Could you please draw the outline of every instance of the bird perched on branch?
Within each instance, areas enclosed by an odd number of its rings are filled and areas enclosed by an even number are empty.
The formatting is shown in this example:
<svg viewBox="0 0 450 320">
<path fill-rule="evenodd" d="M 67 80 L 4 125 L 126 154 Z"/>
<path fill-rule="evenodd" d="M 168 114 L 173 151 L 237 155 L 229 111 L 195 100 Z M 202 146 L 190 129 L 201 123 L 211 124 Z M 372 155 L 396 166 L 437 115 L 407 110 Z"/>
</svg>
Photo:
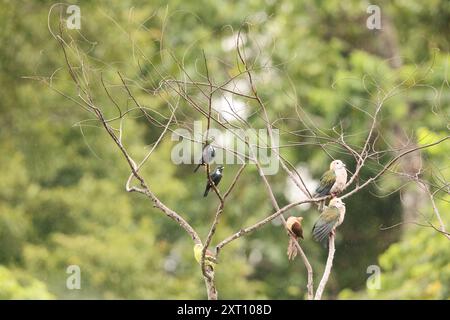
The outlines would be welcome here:
<svg viewBox="0 0 450 320">
<path fill-rule="evenodd" d="M 290 216 L 287 220 L 286 224 L 288 229 L 292 234 L 295 238 L 290 237 L 288 245 L 287 253 L 289 260 L 293 260 L 296 257 L 297 253 L 297 249 L 295 243 L 295 241 L 299 238 L 303 239 L 303 234 L 302 223 L 303 217 L 298 217 Z"/>
<path fill-rule="evenodd" d="M 334 197 L 339 194 L 343 191 L 347 182 L 347 176 L 346 165 L 340 160 L 335 160 L 330 163 L 330 169 L 324 173 L 320 179 L 320 183 L 315 192 L 314 197 L 322 197 L 327 195 L 331 195 Z M 323 201 L 319 203 L 319 210 L 322 210 L 325 202 Z"/>
<path fill-rule="evenodd" d="M 312 231 L 314 240 L 320 242 L 327 248 L 328 246 L 328 239 L 330 234 L 334 233 L 336 228 L 341 225 L 344 219 L 346 210 L 344 202 L 339 198 L 332 198 L 328 206 L 324 208 L 318 219 L 315 223 Z"/>
<path fill-rule="evenodd" d="M 217 166 L 213 173 L 210 174 L 211 181 L 213 182 L 215 186 L 219 186 L 218 185 L 222 178 L 224 166 L 220 165 L 218 166 Z M 208 179 L 205 190 L 204 195 L 205 198 L 208 194 L 211 188 L 210 180 Z"/>
<path fill-rule="evenodd" d="M 214 254 L 208 249 L 207 249 L 205 253 L 205 265 L 211 267 L 211 268 L 213 271 L 216 264 L 217 264 L 217 260 Z M 194 249 L 194 256 L 196 260 L 200 265 L 201 262 L 201 258 L 203 249 L 203 245 L 201 244 L 195 244 Z"/>
<path fill-rule="evenodd" d="M 202 156 L 198 165 L 194 170 L 196 173 L 200 166 L 205 166 L 211 162 L 215 156 L 215 150 L 212 145 L 213 141 L 214 143 L 215 137 L 209 137 L 205 142 L 205 144 L 202 150 Z"/>
</svg>

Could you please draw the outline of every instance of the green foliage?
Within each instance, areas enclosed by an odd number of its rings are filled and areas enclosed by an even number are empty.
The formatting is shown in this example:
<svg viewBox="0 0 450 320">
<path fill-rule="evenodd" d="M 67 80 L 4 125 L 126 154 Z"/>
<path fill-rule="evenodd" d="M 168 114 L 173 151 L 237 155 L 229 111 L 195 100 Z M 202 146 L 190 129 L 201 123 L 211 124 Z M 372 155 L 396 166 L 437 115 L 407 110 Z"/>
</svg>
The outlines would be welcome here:
<svg viewBox="0 0 450 320">
<path fill-rule="evenodd" d="M 443 235 L 437 234 L 435 229 L 427 227 L 409 227 L 403 241 L 391 245 L 379 258 L 379 265 L 381 269 L 381 289 L 368 289 L 362 292 L 353 292 L 350 290 L 345 290 L 340 293 L 339 298 L 346 299 L 433 299 L 444 299 L 448 300 L 450 297 L 450 290 L 448 285 L 450 282 L 450 255 L 448 251 L 448 239 Z M 440 207 L 442 213 L 450 210 L 448 203 L 444 206 Z M 450 199 L 447 195 L 446 202 Z M 445 222 L 449 223 L 448 217 Z M 434 218 L 433 223 L 437 224 Z"/>
<path fill-rule="evenodd" d="M 388 249 L 379 256 L 378 263 L 381 269 L 381 285 L 379 289 L 372 288 L 357 292 L 347 289 L 343 290 L 338 296 L 343 299 L 446 299 L 450 299 L 450 253 L 448 249 L 448 239 L 444 234 L 440 234 L 434 228 L 440 229 L 440 222 L 430 206 L 424 206 L 423 211 L 427 223 L 417 226 L 411 225 L 406 230 L 401 242 L 390 245 Z M 450 210 L 450 196 L 439 190 L 430 190 L 435 192 L 435 204 L 443 223 L 447 226 L 450 222 L 448 214 Z M 418 127 L 417 132 L 419 144 L 423 145 L 441 139 L 443 135 L 431 132 L 425 127 Z M 448 144 L 443 144 L 425 151 L 431 155 L 434 163 L 445 163 L 444 158 L 448 157 Z M 438 172 L 447 182 L 450 177 L 448 168 Z"/>
<path fill-rule="evenodd" d="M 40 299 L 45 300 L 56 298 L 52 294 L 48 292 L 46 284 L 34 278 L 23 272 L 12 270 L 0 265 L 0 299 L 5 300 L 22 300 L 29 299 L 36 300 Z"/>
<path fill-rule="evenodd" d="M 85 59 L 93 94 L 109 118 L 119 115 L 99 83 L 101 76 L 123 112 L 134 106 L 121 86 L 117 71 L 134 84 L 131 88 L 140 102 L 156 111 L 152 116 L 163 122 L 168 113 L 167 101 L 174 103 L 175 97 L 154 95 L 137 88 L 154 89 L 166 75 L 179 79 L 183 74 L 175 60 L 182 61 L 184 69 L 196 80 L 204 81 L 203 49 L 215 82 L 221 83 L 239 72 L 233 36 L 241 26 L 246 36 L 244 50 L 254 69 L 258 89 L 272 119 L 285 118 L 279 125 L 287 132 L 300 132 L 299 136 L 282 134 L 282 143 L 301 143 L 310 141 L 300 135 L 310 133 L 305 127 L 313 125 L 333 139 L 341 127 L 348 135 L 345 140 L 352 145 L 361 144 L 371 120 L 364 111 L 373 113 L 381 91 L 399 90 L 385 102 L 376 148 L 397 143 L 398 127 L 423 145 L 447 135 L 450 94 L 448 83 L 448 44 L 450 5 L 447 1 L 394 1 L 380 4 L 384 21 L 397 31 L 398 53 L 404 61 L 396 70 L 391 65 L 392 50 L 386 31 L 369 31 L 365 26 L 367 3 L 359 1 L 180 1 L 126 1 L 81 1 L 82 31 L 67 31 L 83 52 L 67 52 L 75 66 L 79 67 L 78 53 Z M 120 152 L 92 115 L 33 77 L 51 77 L 54 88 L 72 97 L 78 94 L 66 69 L 62 51 L 47 29 L 47 16 L 53 1 L 0 1 L 0 206 L 0 299 L 134 298 L 139 299 L 178 298 L 189 299 L 206 297 L 202 276 L 193 254 L 191 239 L 141 195 L 125 193 L 125 183 L 131 173 Z M 398 227 L 381 232 L 379 226 L 392 225 L 400 221 L 402 208 L 396 182 L 388 178 L 379 182 L 389 196 L 377 197 L 381 192 L 377 185 L 348 198 L 346 221 L 338 231 L 335 264 L 326 292 L 328 298 L 449 298 L 449 267 L 448 240 L 431 228 L 413 227 L 403 234 Z M 248 299 L 255 298 L 297 299 L 305 296 L 306 272 L 299 258 L 290 264 L 286 257 L 287 237 L 280 226 L 274 223 L 222 249 L 216 275 L 220 298 Z M 204 174 L 192 174 L 192 166 L 175 166 L 168 160 L 174 143 L 167 135 L 141 171 L 154 192 L 170 207 L 180 212 L 205 237 L 218 201 L 214 197 L 203 198 Z M 254 167 L 250 166 L 236 187 L 221 219 L 213 244 L 268 215 L 273 209 Z M 161 132 L 161 127 L 149 122 L 137 111 L 130 111 L 126 119 L 123 142 L 136 159 L 142 159 Z M 317 179 L 328 165 L 329 157 L 317 145 L 306 144 L 282 151 L 292 164 L 304 163 Z M 319 281 L 327 253 L 311 239 L 310 231 L 317 216 L 316 208 L 296 209 L 291 213 L 304 216 L 305 238 L 302 244 L 315 270 L 315 284 Z M 449 143 L 422 152 L 426 163 L 423 174 L 448 181 Z M 382 291 L 362 293 L 367 276 L 366 268 L 378 260 L 383 272 Z M 74 264 L 81 267 L 81 290 L 66 289 L 67 267 Z M 281 174 L 269 177 L 280 205 L 285 205 L 286 176 Z M 179 100 L 184 113 L 178 120 L 183 123 L 200 117 Z M 239 167 L 229 165 L 220 186 L 226 189 Z M 354 160 L 331 146 L 329 152 L 345 161 L 350 169 L 354 168 Z M 361 174 L 362 181 L 371 177 L 379 165 L 371 162 Z M 57 30 L 59 9 L 55 7 L 49 23 L 52 30 Z M 248 119 L 255 127 L 263 128 L 263 120 L 256 113 Z M 437 200 L 442 216 L 450 212 L 444 201 Z M 246 107 L 256 112 L 258 107 L 250 100 Z"/>
</svg>

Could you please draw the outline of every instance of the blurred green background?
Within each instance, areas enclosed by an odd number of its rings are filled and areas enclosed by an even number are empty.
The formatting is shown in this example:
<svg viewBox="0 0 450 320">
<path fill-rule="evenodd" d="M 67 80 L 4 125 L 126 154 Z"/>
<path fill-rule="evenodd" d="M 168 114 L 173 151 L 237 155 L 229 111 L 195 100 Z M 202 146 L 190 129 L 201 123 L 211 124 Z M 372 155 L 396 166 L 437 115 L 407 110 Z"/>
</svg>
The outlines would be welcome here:
<svg viewBox="0 0 450 320">
<path fill-rule="evenodd" d="M 295 104 L 300 104 L 318 128 L 333 136 L 332 127 L 342 126 L 352 144 L 361 144 L 371 120 L 355 107 L 372 112 L 377 89 L 389 90 L 403 82 L 402 90 L 386 102 L 377 131 L 380 137 L 376 144 L 380 149 L 412 142 L 418 146 L 448 135 L 448 117 L 450 109 L 449 66 L 450 2 L 445 0 L 419 1 L 273 1 L 124 1 L 81 1 L 81 33 L 69 30 L 91 64 L 93 93 L 110 116 L 116 112 L 99 84 L 98 75 L 101 71 L 109 84 L 119 84 L 117 70 L 146 90 L 154 88 L 162 79 L 154 67 L 177 79 L 182 75 L 171 55 L 183 62 L 186 70 L 199 81 L 203 49 L 209 58 L 210 73 L 218 84 L 237 72 L 233 35 L 246 20 L 250 24 L 244 28 L 249 58 L 255 61 L 258 89 L 268 108 L 271 119 L 286 118 L 280 126 L 286 132 L 301 132 L 305 128 L 296 116 Z M 91 117 L 78 106 L 30 77 L 54 75 L 54 87 L 75 96 L 76 91 L 67 73 L 62 52 L 48 31 L 47 20 L 52 1 L 0 1 L 0 299 L 112 299 L 206 299 L 203 278 L 193 256 L 191 239 L 141 195 L 126 193 L 124 186 L 130 170 L 114 144 L 96 122 L 81 122 Z M 324 297 L 331 299 L 448 299 L 450 295 L 450 241 L 431 228 L 408 224 L 386 230 L 381 228 L 410 220 L 438 225 L 429 200 L 417 187 L 393 175 L 388 175 L 375 185 L 347 199 L 347 216 L 338 233 L 335 263 Z M 306 291 L 306 272 L 300 260 L 289 263 L 286 256 L 287 237 L 280 225 L 274 223 L 224 248 L 216 274 L 220 298 L 249 299 L 304 299 Z M 169 159 L 173 143 L 168 135 L 142 171 L 151 188 L 167 205 L 180 212 L 205 238 L 218 201 L 213 196 L 203 199 L 204 175 L 192 173 L 193 165 L 175 166 Z M 213 243 L 269 214 L 271 205 L 254 167 L 250 165 L 228 202 Z M 448 184 L 450 146 L 447 142 L 407 159 L 402 168 L 411 173 L 419 160 L 433 193 L 439 185 Z M 282 143 L 306 143 L 282 151 L 285 157 L 317 179 L 329 164 L 330 157 L 306 138 L 285 133 Z M 127 118 L 124 140 L 136 159 L 142 157 L 161 132 L 140 116 Z M 305 216 L 305 238 L 303 246 L 315 270 L 315 285 L 319 283 L 327 252 L 310 238 L 310 230 L 317 216 L 315 208 L 296 208 L 290 213 Z M 292 196 L 284 171 L 269 177 L 281 206 L 287 204 Z M 167 115 L 167 105 L 164 99 L 147 93 L 136 86 L 134 92 L 141 102 Z M 66 289 L 66 267 L 77 264 L 81 269 L 81 290 Z M 366 26 L 368 4 L 380 5 L 382 30 L 369 30 Z M 436 194 L 436 203 L 446 224 L 450 225 L 450 198 L 445 188 Z M 381 267 L 381 288 L 369 290 L 365 288 L 370 264 Z M 352 171 L 355 161 L 341 150 L 329 146 L 328 153 L 342 159 Z M 118 85 L 110 89 L 125 110 L 131 103 Z M 221 190 L 228 186 L 237 169 L 237 165 L 227 167 Z M 362 179 L 368 178 L 379 168 L 374 161 L 362 171 Z M 178 120 L 191 122 L 197 115 L 181 102 L 186 114 Z M 262 119 L 249 117 L 255 127 L 263 127 Z M 152 62 L 139 60 L 138 47 Z M 59 10 L 55 9 L 50 24 L 54 29 Z"/>
</svg>

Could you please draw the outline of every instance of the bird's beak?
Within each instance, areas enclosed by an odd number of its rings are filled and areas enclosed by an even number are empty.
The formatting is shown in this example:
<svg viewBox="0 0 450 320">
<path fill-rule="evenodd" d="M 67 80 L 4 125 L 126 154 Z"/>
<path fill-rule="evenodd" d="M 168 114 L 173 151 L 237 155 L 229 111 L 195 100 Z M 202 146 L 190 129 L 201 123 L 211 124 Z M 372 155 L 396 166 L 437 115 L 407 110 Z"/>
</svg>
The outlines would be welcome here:
<svg viewBox="0 0 450 320">
<path fill-rule="evenodd" d="M 344 167 L 346 167 L 346 164 L 343 164 Z"/>
</svg>

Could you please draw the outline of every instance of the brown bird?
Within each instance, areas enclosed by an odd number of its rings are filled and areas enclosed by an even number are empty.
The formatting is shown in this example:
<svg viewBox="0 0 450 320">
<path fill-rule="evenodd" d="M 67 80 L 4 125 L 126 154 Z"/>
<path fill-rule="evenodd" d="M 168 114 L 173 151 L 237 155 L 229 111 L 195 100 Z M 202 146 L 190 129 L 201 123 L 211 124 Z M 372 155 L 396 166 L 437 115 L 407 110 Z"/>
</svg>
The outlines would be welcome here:
<svg viewBox="0 0 450 320">
<path fill-rule="evenodd" d="M 302 223 L 303 217 L 298 217 L 290 216 L 287 220 L 286 225 L 287 223 L 287 227 L 290 232 L 294 237 L 290 237 L 288 245 L 287 253 L 289 260 L 293 260 L 296 256 L 297 254 L 297 250 L 295 242 L 296 242 L 298 238 L 304 239 L 303 238 L 303 234 Z"/>
</svg>

